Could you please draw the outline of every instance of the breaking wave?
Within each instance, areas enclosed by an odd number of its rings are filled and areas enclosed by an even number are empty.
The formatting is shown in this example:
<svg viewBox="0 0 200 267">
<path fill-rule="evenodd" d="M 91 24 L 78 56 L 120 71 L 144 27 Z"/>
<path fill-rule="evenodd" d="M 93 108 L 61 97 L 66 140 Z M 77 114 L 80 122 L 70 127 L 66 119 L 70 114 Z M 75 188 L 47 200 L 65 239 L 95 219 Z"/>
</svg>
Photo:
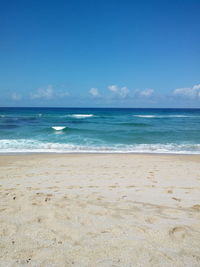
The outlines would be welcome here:
<svg viewBox="0 0 200 267">
<path fill-rule="evenodd" d="M 193 116 L 179 115 L 133 115 L 134 117 L 143 118 L 180 118 L 195 117 Z"/>
<path fill-rule="evenodd" d="M 184 154 L 200 154 L 200 144 L 176 144 L 172 143 L 166 144 L 146 144 L 124 145 L 120 144 L 112 146 L 106 145 L 96 146 L 87 144 L 83 145 L 79 145 L 62 143 L 45 142 L 39 141 L 32 139 L 5 139 L 0 141 L 0 153 L 61 153 L 149 153 Z"/>
<path fill-rule="evenodd" d="M 67 115 L 68 117 L 81 118 L 87 118 L 95 116 L 92 114 L 73 114 L 71 115 Z"/>
</svg>

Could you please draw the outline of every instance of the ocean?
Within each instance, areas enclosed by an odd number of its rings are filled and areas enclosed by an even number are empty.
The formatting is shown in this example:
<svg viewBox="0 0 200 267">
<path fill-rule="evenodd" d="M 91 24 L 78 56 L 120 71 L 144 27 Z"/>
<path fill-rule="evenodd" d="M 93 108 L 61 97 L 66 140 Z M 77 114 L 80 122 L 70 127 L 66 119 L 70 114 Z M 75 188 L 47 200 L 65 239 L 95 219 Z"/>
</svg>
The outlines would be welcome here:
<svg viewBox="0 0 200 267">
<path fill-rule="evenodd" d="M 30 153 L 34 152 L 61 153 L 165 153 L 188 154 L 200 154 L 200 109 L 170 109 L 116 108 L 0 108 L 0 153 Z"/>
</svg>

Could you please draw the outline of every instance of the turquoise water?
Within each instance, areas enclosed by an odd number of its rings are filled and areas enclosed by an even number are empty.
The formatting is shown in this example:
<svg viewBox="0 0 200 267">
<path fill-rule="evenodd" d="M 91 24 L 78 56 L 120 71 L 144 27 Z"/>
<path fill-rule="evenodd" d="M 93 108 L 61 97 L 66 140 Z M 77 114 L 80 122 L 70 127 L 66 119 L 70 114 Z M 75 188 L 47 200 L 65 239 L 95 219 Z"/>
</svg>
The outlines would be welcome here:
<svg viewBox="0 0 200 267">
<path fill-rule="evenodd" d="M 200 154 L 200 109 L 106 109 L 84 108 L 0 108 L 0 153 L 23 152 L 80 152 L 86 152 L 139 153 L 172 153 L 195 154 Z M 62 130 L 57 130 L 52 127 L 62 127 L 66 127 Z"/>
</svg>

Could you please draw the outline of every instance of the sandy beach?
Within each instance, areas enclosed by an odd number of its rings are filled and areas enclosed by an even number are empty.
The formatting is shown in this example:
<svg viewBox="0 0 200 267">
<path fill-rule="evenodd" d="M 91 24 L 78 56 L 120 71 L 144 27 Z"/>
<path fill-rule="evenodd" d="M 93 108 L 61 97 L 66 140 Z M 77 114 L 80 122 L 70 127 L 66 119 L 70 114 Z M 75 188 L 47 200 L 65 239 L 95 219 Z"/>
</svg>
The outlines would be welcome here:
<svg viewBox="0 0 200 267">
<path fill-rule="evenodd" d="M 133 266 L 200 266 L 200 156 L 182 155 L 148 155 L 114 154 L 71 154 L 66 155 L 46 154 L 30 155 L 0 155 L 0 266 Z"/>
</svg>

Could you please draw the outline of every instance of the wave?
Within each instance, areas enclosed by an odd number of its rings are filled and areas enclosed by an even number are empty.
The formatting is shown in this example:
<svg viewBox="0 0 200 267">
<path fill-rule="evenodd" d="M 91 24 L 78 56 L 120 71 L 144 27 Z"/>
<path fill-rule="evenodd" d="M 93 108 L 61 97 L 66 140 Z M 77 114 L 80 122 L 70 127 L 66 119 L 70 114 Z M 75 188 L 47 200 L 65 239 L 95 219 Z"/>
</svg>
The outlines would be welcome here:
<svg viewBox="0 0 200 267">
<path fill-rule="evenodd" d="M 52 126 L 51 128 L 54 130 L 59 131 L 61 131 L 68 127 L 64 126 Z"/>
<path fill-rule="evenodd" d="M 145 118 L 154 118 L 158 116 L 154 115 L 133 115 L 134 117 Z"/>
<path fill-rule="evenodd" d="M 44 142 L 32 139 L 4 139 L 0 141 L 0 153 L 154 153 L 159 154 L 157 153 L 168 154 L 200 154 L 200 144 L 177 144 L 173 143 L 165 144 L 144 144 L 124 145 L 120 144 L 112 146 L 108 145 L 95 146 L 93 145 L 81 145 L 73 144 Z"/>
<path fill-rule="evenodd" d="M 195 117 L 197 116 L 182 115 L 133 115 L 134 117 L 145 118 L 186 118 L 191 117 Z"/>
<path fill-rule="evenodd" d="M 87 118 L 95 116 L 92 114 L 73 114 L 71 115 L 67 115 L 67 117 L 81 118 Z"/>
<path fill-rule="evenodd" d="M 39 134 L 43 134 L 41 135 L 45 136 L 45 134 L 60 133 L 62 132 L 64 134 L 71 135 L 71 137 L 74 137 L 72 136 L 74 133 L 76 137 L 77 133 L 78 135 L 82 135 L 84 133 L 89 134 L 94 133 L 92 134 L 98 133 L 101 131 L 96 129 L 97 128 L 91 129 L 75 127 L 71 127 L 71 125 L 64 126 L 52 126 L 44 125 L 46 126 L 42 126 L 36 129 L 38 133 Z M 61 127 L 65 127 L 61 130 L 62 129 L 58 129 Z M 60 127 L 58 128 L 56 127 Z"/>
<path fill-rule="evenodd" d="M 169 115 L 164 117 L 175 118 L 181 118 L 194 117 L 194 116 L 178 115 Z"/>
</svg>

